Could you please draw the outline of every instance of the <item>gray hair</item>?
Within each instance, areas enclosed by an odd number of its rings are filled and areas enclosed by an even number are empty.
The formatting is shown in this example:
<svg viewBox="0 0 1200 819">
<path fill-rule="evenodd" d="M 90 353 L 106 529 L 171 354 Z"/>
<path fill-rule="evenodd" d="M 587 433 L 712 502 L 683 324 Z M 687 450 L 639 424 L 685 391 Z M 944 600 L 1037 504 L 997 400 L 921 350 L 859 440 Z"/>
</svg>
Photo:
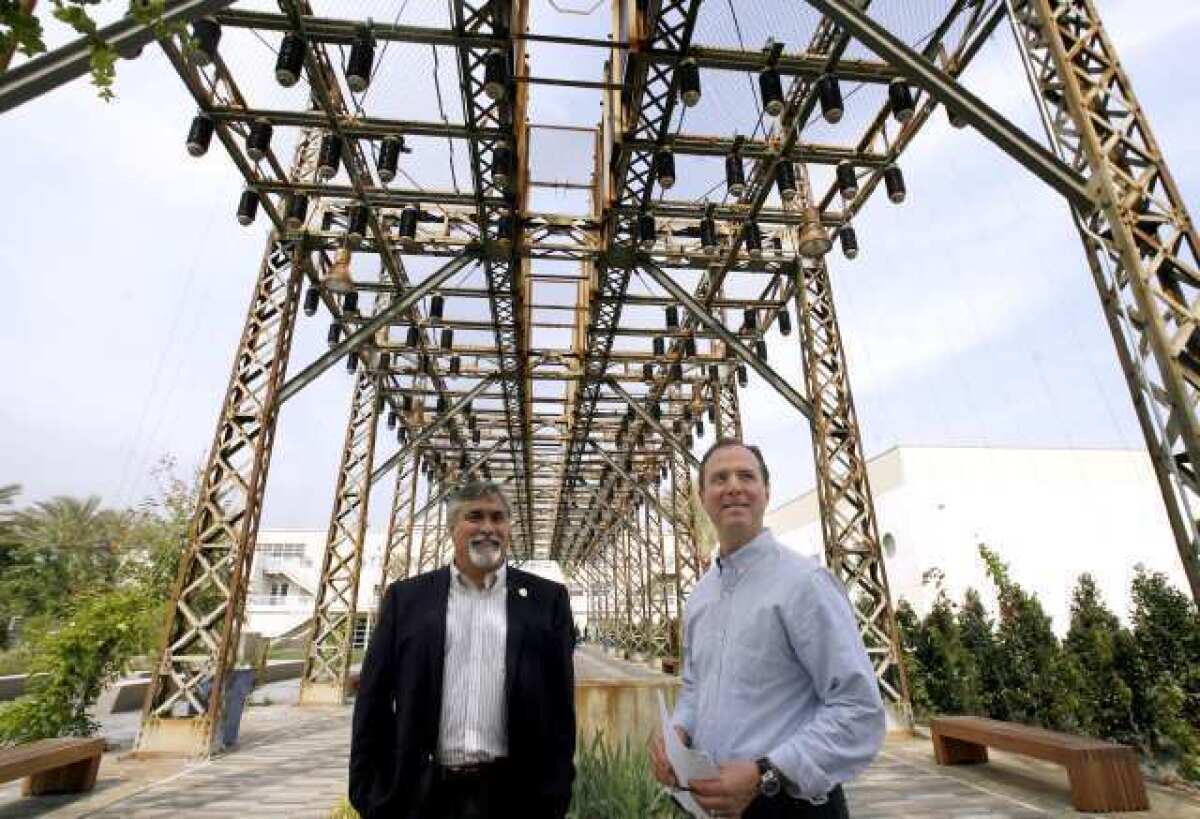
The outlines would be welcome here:
<svg viewBox="0 0 1200 819">
<path fill-rule="evenodd" d="M 491 481 L 472 480 L 454 489 L 447 497 L 447 520 L 451 526 L 455 523 L 461 508 L 464 504 L 486 498 L 496 498 L 503 507 L 506 517 L 511 518 L 511 508 L 507 499 L 501 491 L 499 484 Z"/>
</svg>

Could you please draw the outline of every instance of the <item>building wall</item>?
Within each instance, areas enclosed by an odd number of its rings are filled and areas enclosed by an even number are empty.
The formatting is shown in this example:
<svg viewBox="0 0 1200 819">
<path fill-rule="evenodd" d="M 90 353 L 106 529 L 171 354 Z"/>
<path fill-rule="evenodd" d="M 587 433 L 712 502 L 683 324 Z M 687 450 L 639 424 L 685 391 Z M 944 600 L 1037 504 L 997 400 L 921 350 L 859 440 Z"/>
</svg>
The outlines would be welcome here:
<svg viewBox="0 0 1200 819">
<path fill-rule="evenodd" d="M 1187 587 L 1148 455 L 1139 450 L 1087 450 L 897 447 L 871 460 L 868 467 L 893 598 L 904 597 L 924 614 L 937 593 L 933 585 L 921 583 L 927 570 L 941 569 L 948 594 L 957 601 L 969 585 L 979 589 L 994 610 L 994 592 L 976 548 L 984 542 L 1008 563 L 1015 581 L 1038 596 L 1060 635 L 1069 625 L 1070 593 L 1080 572 L 1091 572 L 1111 609 L 1127 620 L 1130 584 L 1137 564 L 1166 573 L 1181 590 Z M 769 511 L 766 522 L 785 543 L 807 554 L 822 555 L 823 547 L 814 491 Z"/>
<path fill-rule="evenodd" d="M 312 616 L 327 534 L 324 530 L 294 529 L 265 529 L 259 531 L 247 601 L 245 629 L 272 638 L 287 633 L 308 621 Z M 378 604 L 377 587 L 381 579 L 385 532 L 367 531 L 357 605 L 357 611 L 364 614 L 374 610 Z M 528 561 L 521 568 L 557 582 L 565 582 L 561 569 L 555 560 Z M 573 613 L 580 630 L 586 625 L 586 596 L 582 588 L 569 585 Z M 287 595 L 272 594 L 272 585 L 287 583 Z"/>
<path fill-rule="evenodd" d="M 271 637 L 276 637 L 300 626 L 311 618 L 320 577 L 327 534 L 326 530 L 304 529 L 265 529 L 259 530 L 247 600 L 245 629 Z M 356 607 L 359 612 L 369 612 L 376 606 L 375 587 L 381 579 L 384 532 L 368 532 L 365 540 L 362 570 Z M 286 594 L 279 594 L 279 584 L 286 584 Z"/>
</svg>

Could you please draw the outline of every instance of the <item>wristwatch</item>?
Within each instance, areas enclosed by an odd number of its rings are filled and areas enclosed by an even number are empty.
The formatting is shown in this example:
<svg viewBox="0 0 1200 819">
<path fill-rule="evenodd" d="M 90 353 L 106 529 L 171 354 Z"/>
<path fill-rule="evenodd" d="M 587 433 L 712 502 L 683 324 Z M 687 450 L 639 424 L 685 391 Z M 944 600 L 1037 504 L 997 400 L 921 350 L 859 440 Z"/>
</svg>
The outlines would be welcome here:
<svg viewBox="0 0 1200 819">
<path fill-rule="evenodd" d="M 781 786 L 781 778 L 777 770 L 772 764 L 768 758 L 764 756 L 755 760 L 757 766 L 760 774 L 759 789 L 760 793 L 767 797 L 772 797 L 779 793 Z"/>
</svg>

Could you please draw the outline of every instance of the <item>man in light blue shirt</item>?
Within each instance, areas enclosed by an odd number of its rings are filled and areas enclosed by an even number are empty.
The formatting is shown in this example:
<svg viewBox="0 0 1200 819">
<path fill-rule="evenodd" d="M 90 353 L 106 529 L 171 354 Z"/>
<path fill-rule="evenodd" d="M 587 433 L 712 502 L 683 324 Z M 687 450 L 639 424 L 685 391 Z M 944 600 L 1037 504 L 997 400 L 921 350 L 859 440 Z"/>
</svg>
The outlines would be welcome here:
<svg viewBox="0 0 1200 819">
<path fill-rule="evenodd" d="M 701 502 L 717 530 L 721 553 L 690 594 L 685 611 L 683 680 L 672 723 L 684 742 L 709 753 L 721 770 L 718 778 L 687 782 L 697 802 L 714 816 L 759 819 L 802 817 L 841 819 L 848 816 L 841 785 L 863 771 L 880 749 L 885 734 L 885 717 L 877 683 L 845 591 L 833 575 L 812 559 L 785 548 L 762 523 L 769 496 L 769 472 L 758 448 L 724 439 L 713 445 L 701 461 L 699 484 Z M 665 785 L 677 786 L 659 735 L 651 746 L 654 776 Z"/>
</svg>

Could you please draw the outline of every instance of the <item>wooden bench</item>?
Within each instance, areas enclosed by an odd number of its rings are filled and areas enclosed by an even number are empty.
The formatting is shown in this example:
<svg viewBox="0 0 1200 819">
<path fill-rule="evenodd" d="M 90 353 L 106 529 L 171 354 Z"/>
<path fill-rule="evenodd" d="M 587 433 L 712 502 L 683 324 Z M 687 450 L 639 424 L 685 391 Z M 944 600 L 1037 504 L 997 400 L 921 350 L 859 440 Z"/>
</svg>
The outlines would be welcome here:
<svg viewBox="0 0 1200 819">
<path fill-rule="evenodd" d="M 68 737 L 41 740 L 7 749 L 0 749 L 0 783 L 24 777 L 22 792 L 24 796 L 84 792 L 94 787 L 105 743 L 103 738 L 78 738 Z"/>
<path fill-rule="evenodd" d="M 978 717 L 956 716 L 934 718 L 930 727 L 937 762 L 942 765 L 974 764 L 988 762 L 988 747 L 1037 758 L 1065 766 L 1068 771 L 1073 806 L 1078 811 L 1101 812 L 1144 811 L 1150 807 L 1137 756 L 1133 748 L 1101 740 L 1062 733 L 1035 727 Z"/>
</svg>

